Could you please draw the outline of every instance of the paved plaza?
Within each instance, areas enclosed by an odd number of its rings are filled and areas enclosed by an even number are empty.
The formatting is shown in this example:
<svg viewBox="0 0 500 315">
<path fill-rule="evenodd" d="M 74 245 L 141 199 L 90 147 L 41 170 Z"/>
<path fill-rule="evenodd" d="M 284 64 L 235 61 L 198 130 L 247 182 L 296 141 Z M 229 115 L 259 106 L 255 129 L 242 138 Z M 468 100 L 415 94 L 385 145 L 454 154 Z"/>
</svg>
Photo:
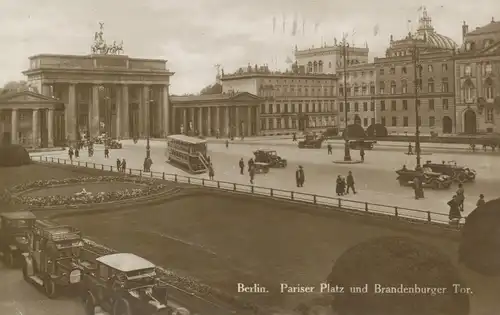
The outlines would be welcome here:
<svg viewBox="0 0 500 315">
<path fill-rule="evenodd" d="M 258 186 L 335 197 L 335 179 L 339 174 L 345 176 L 350 169 L 353 173 L 358 191 L 356 195 L 351 194 L 343 197 L 345 199 L 437 212 L 448 215 L 447 203 L 457 188 L 456 183 L 448 190 L 425 190 L 425 199 L 415 201 L 411 187 L 401 187 L 396 179 L 397 175 L 394 171 L 405 165 L 410 168 L 415 166 L 415 156 L 407 156 L 401 151 L 388 151 L 380 150 L 366 151 L 366 160 L 364 164 L 350 165 L 333 164 L 333 160 L 342 158 L 343 150 L 341 146 L 334 146 L 333 155 L 327 155 L 326 150 L 301 150 L 292 146 L 274 146 L 259 142 L 250 142 L 237 144 L 230 144 L 228 149 L 223 143 L 209 143 L 208 147 L 215 171 L 215 179 L 242 184 L 250 184 L 248 174 L 239 175 L 238 160 L 242 157 L 246 163 L 256 148 L 273 148 L 289 162 L 287 169 L 273 169 L 267 174 L 256 175 L 255 185 Z M 465 216 L 473 210 L 479 194 L 484 194 L 487 200 L 496 197 L 500 182 L 496 175 L 500 170 L 500 164 L 495 162 L 497 158 L 495 155 L 475 155 L 467 153 L 449 153 L 429 148 L 433 155 L 423 156 L 423 163 L 427 158 L 436 161 L 455 161 L 459 164 L 470 166 L 478 172 L 476 182 L 465 184 L 466 195 Z M 110 159 L 104 159 L 103 146 L 97 146 L 94 157 L 89 158 L 86 151 L 81 152 L 79 160 L 115 166 L 116 158 L 126 158 L 128 168 L 141 169 L 145 155 L 145 140 L 140 140 L 136 145 L 131 141 L 123 141 L 124 148 L 120 150 L 111 150 Z M 165 157 L 166 144 L 163 140 L 151 141 L 151 153 L 154 163 L 151 170 L 171 174 L 190 175 L 167 163 Z M 296 188 L 295 183 L 295 169 L 301 164 L 305 171 L 306 182 L 303 188 Z M 67 158 L 67 152 L 38 153 L 34 154 L 63 158 Z M 193 175 L 193 177 L 208 178 L 207 174 Z M 352 151 L 354 158 L 360 151 Z"/>
</svg>

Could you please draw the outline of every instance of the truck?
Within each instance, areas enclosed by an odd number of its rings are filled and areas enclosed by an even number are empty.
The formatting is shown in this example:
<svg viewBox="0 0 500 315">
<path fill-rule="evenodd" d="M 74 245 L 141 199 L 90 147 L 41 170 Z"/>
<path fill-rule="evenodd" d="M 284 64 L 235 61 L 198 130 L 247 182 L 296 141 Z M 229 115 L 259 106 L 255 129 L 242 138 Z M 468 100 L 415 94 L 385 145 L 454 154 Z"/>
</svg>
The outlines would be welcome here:
<svg viewBox="0 0 500 315">
<path fill-rule="evenodd" d="M 28 240 L 27 235 L 36 220 L 36 216 L 30 211 L 17 211 L 15 212 L 8 212 L 0 213 L 0 255 L 8 267 L 13 268 L 19 265 L 23 253 L 27 252 L 28 248 Z"/>
<path fill-rule="evenodd" d="M 131 253 L 114 253 L 101 256 L 96 255 L 95 259 L 89 260 L 84 271 L 82 285 L 83 303 L 86 315 L 93 315 L 97 314 L 110 315 L 163 315 L 178 314 L 189 315 L 189 311 L 180 305 L 168 299 L 167 286 L 157 277 L 156 266 L 148 260 Z"/>
<path fill-rule="evenodd" d="M 77 290 L 80 282 L 83 267 L 79 262 L 80 251 L 84 244 L 80 231 L 70 226 L 56 225 L 49 222 L 40 221 L 36 221 L 32 229 L 28 234 L 28 251 L 23 254 L 24 258 L 23 268 L 22 266 L 23 277 L 27 282 L 43 289 L 46 296 L 52 299 L 56 297 L 63 291 L 72 290 Z"/>
</svg>

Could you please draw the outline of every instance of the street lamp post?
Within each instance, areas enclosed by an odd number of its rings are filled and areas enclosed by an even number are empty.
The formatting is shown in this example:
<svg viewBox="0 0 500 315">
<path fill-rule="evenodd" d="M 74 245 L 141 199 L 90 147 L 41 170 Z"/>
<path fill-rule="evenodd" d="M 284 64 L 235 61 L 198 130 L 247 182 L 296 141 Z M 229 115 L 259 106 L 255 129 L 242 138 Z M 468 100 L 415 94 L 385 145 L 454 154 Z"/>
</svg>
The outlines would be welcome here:
<svg viewBox="0 0 500 315">
<path fill-rule="evenodd" d="M 344 161 L 351 161 L 351 157 L 349 145 L 348 126 L 348 112 L 347 114 L 348 107 L 347 84 L 347 65 L 348 57 L 347 59 L 349 46 L 345 37 L 342 44 L 343 63 L 343 67 L 344 99 L 344 112 L 345 116 L 344 117 L 345 121 L 344 138 L 345 142 L 344 153 Z"/>
<path fill-rule="evenodd" d="M 152 89 L 149 89 L 148 100 L 147 105 L 148 107 L 146 113 L 147 128 L 146 129 L 146 141 L 147 139 L 146 146 L 146 158 L 149 159 L 150 159 L 151 154 L 150 141 L 150 126 L 151 126 L 150 122 L 150 118 L 151 104 L 153 101 L 151 97 L 151 95 Z"/>
<path fill-rule="evenodd" d="M 413 63 L 414 71 L 414 89 L 415 97 L 416 133 L 415 151 L 416 153 L 416 169 L 421 169 L 421 158 L 420 135 L 420 122 L 419 109 L 420 105 L 419 96 L 419 91 L 422 87 L 422 71 L 423 69 L 420 60 L 419 52 L 416 41 L 414 43 L 412 54 Z"/>
</svg>

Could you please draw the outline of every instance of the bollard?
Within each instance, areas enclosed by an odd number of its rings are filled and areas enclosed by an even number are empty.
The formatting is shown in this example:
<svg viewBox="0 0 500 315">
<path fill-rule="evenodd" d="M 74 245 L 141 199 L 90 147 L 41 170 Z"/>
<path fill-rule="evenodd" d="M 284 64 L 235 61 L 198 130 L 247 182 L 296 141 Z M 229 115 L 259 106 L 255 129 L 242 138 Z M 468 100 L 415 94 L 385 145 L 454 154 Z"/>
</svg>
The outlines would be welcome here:
<svg viewBox="0 0 500 315">
<path fill-rule="evenodd" d="M 252 184 L 251 188 L 251 192 L 253 195 L 254 191 L 254 187 Z"/>
<path fill-rule="evenodd" d="M 104 171 L 104 165 L 101 165 L 101 170 Z"/>
<path fill-rule="evenodd" d="M 233 183 L 233 191 L 237 191 L 236 185 L 237 184 Z"/>
<path fill-rule="evenodd" d="M 338 207 L 342 207 L 342 201 L 339 197 L 338 202 Z"/>
<path fill-rule="evenodd" d="M 41 162 L 43 157 L 41 156 L 40 156 L 40 160 Z"/>
<path fill-rule="evenodd" d="M 64 163 L 66 166 L 66 161 L 67 163 L 66 159 L 64 159 Z"/>
<path fill-rule="evenodd" d="M 163 172 L 162 175 L 162 179 L 165 180 L 165 172 Z"/>
<path fill-rule="evenodd" d="M 191 184 L 191 179 L 192 178 L 188 177 L 188 184 Z"/>
<path fill-rule="evenodd" d="M 85 167 L 88 168 L 88 162 L 85 162 Z"/>
<path fill-rule="evenodd" d="M 132 175 L 132 169 L 130 167 L 129 171 L 129 175 Z"/>
<path fill-rule="evenodd" d="M 206 179 L 202 178 L 202 186 L 205 186 L 205 180 Z"/>
<path fill-rule="evenodd" d="M 270 196 L 274 196 L 274 192 L 272 188 L 270 190 Z"/>
<path fill-rule="evenodd" d="M 93 163 L 93 168 L 96 169 L 96 165 L 97 164 Z"/>
<path fill-rule="evenodd" d="M 80 161 L 78 161 L 78 167 L 82 166 L 80 165 Z"/>
<path fill-rule="evenodd" d="M 317 196 L 315 195 L 313 195 L 313 203 L 316 204 L 317 204 Z"/>
<path fill-rule="evenodd" d="M 139 170 L 139 176 L 142 177 L 142 170 Z"/>
<path fill-rule="evenodd" d="M 60 164 L 60 160 L 61 159 L 57 158 L 57 163 Z"/>
<path fill-rule="evenodd" d="M 431 213 L 429 210 L 427 213 L 427 221 L 430 222 L 431 222 Z"/>
<path fill-rule="evenodd" d="M 153 173 L 154 172 L 150 171 L 150 177 L 153 178 Z"/>
<path fill-rule="evenodd" d="M 394 207 L 395 209 L 395 217 L 398 217 L 399 213 L 398 215 L 398 207 Z"/>
<path fill-rule="evenodd" d="M 294 200 L 294 193 L 295 192 L 291 191 L 291 200 Z"/>
<path fill-rule="evenodd" d="M 220 183 L 221 182 L 217 181 L 217 188 L 221 189 L 220 188 Z"/>
<path fill-rule="evenodd" d="M 113 172 L 113 166 L 110 166 L 110 171 Z"/>
<path fill-rule="evenodd" d="M 174 181 L 177 182 L 178 182 L 177 174 L 174 174 Z"/>
<path fill-rule="evenodd" d="M 365 211 L 368 212 L 369 211 L 369 207 L 367 202 L 365 202 Z"/>
</svg>

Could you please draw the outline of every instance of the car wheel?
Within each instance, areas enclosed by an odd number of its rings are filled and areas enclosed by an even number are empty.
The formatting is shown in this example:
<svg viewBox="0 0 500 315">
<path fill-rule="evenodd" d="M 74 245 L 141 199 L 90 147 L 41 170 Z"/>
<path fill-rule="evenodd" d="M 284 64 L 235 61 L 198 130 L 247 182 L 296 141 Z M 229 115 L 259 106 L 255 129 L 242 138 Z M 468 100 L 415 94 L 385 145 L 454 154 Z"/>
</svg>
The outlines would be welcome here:
<svg viewBox="0 0 500 315">
<path fill-rule="evenodd" d="M 435 190 L 439 188 L 439 182 L 437 180 L 432 180 L 431 183 L 432 190 L 433 189 Z"/>
<path fill-rule="evenodd" d="M 113 304 L 113 311 L 112 315 L 132 315 L 130 305 L 128 301 L 122 298 L 118 298 Z"/>
<path fill-rule="evenodd" d="M 48 276 L 44 282 L 44 287 L 46 296 L 51 299 L 56 298 L 58 293 L 57 286 L 57 285 L 54 280 L 53 280 L 49 277 Z"/>
<path fill-rule="evenodd" d="M 467 177 L 464 173 L 460 173 L 458 176 L 458 178 L 457 178 L 459 183 L 463 183 L 467 181 Z"/>
<path fill-rule="evenodd" d="M 7 251 L 9 252 L 5 253 L 5 261 L 6 265 L 10 268 L 14 268 L 15 266 L 15 257 L 13 252 L 11 251 Z"/>
<path fill-rule="evenodd" d="M 90 292 L 87 292 L 83 301 L 84 305 L 85 314 L 88 315 L 96 315 L 96 311 L 95 310 L 96 306 L 96 302 L 93 296 Z"/>
</svg>

